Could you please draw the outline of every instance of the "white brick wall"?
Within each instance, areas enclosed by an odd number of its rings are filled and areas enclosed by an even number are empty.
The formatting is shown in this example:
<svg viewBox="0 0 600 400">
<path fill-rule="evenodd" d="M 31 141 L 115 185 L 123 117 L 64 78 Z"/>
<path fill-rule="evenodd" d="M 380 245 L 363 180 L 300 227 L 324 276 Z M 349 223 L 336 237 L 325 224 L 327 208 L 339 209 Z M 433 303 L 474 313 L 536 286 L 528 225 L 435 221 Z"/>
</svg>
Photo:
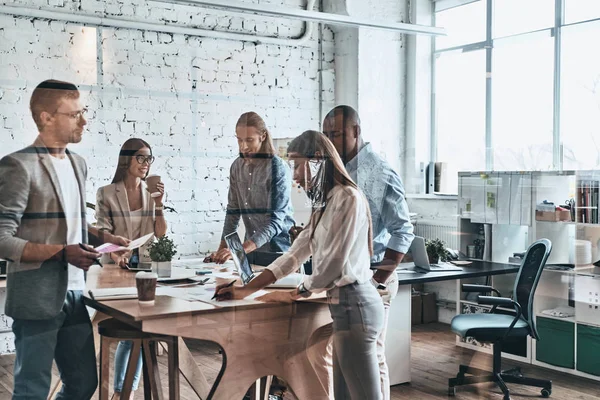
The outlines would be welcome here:
<svg viewBox="0 0 600 400">
<path fill-rule="evenodd" d="M 186 257 L 209 251 L 218 245 L 226 203 L 229 167 L 237 153 L 234 124 L 242 112 L 254 110 L 263 116 L 275 137 L 293 137 L 307 129 L 319 129 L 320 107 L 329 108 L 334 104 L 333 33 L 326 29 L 323 42 L 323 105 L 319 100 L 319 53 L 317 28 L 306 46 L 301 48 L 159 33 L 127 29 L 99 28 L 48 20 L 21 18 L 0 14 L 0 156 L 30 144 L 38 134 L 27 107 L 33 87 L 42 80 L 52 78 L 73 81 L 83 93 L 83 103 L 92 110 L 83 142 L 71 148 L 86 157 L 89 166 L 87 200 L 94 202 L 96 190 L 112 180 L 120 146 L 128 137 L 141 137 L 149 142 L 158 158 L 151 170 L 162 175 L 167 191 L 166 203 L 179 212 L 167 215 L 171 235 L 179 246 L 179 256 Z M 169 5 L 139 0 L 125 0 L 119 3 L 90 0 L 67 2 L 60 0 L 18 0 L 12 4 L 45 9 L 143 19 L 147 22 L 170 22 L 185 26 L 282 37 L 297 37 L 302 31 L 302 22 L 255 16 L 247 17 L 216 10 L 201 11 L 193 7 Z M 303 8 L 303 0 L 271 0 L 266 2 Z"/>
</svg>

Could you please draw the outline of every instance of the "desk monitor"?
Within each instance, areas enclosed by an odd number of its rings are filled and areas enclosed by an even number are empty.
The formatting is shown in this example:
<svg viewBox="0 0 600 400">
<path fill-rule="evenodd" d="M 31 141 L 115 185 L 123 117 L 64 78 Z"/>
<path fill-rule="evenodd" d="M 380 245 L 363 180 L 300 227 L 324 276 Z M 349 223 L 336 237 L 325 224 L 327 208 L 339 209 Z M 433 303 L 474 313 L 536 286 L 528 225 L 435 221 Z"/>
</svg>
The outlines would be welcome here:
<svg viewBox="0 0 600 400">
<path fill-rule="evenodd" d="M 226 241 L 227 245 L 231 252 L 233 261 L 235 265 L 237 271 L 241 278 L 244 285 L 248 284 L 254 277 L 254 273 L 249 262 L 245 252 L 241 241 L 237 233 L 234 232 L 224 237 L 225 242 Z"/>
<path fill-rule="evenodd" d="M 448 263 L 434 264 L 430 264 L 426 249 L 424 237 L 415 236 L 411 245 L 410 250 L 414 261 L 415 267 L 428 271 L 436 272 L 449 271 L 462 271 L 462 268 L 453 265 Z"/>
</svg>

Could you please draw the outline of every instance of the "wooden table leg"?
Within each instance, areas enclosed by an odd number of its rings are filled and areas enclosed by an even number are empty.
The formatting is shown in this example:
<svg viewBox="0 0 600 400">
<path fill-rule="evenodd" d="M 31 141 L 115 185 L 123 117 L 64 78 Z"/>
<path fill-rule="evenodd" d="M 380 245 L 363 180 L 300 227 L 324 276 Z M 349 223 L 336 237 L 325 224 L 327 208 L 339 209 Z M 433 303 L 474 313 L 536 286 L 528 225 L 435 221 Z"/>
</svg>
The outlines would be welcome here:
<svg viewBox="0 0 600 400">
<path fill-rule="evenodd" d="M 150 384 L 153 398 L 156 400 L 161 400 L 164 398 L 162 388 L 156 353 L 156 342 L 143 341 L 144 351 L 144 355 L 145 357 L 144 361 L 147 365 Z"/>
<path fill-rule="evenodd" d="M 178 342 L 178 338 L 174 337 L 169 343 L 168 364 L 169 390 L 169 400 L 179 400 L 179 393 L 180 389 L 179 378 L 179 357 Z"/>
<path fill-rule="evenodd" d="M 142 349 L 141 347 L 142 354 L 143 364 L 142 362 L 143 368 L 143 374 L 144 394 L 144 400 L 152 400 L 152 391 L 151 380 L 147 362 L 146 361 L 146 351 L 142 341 Z"/>
<path fill-rule="evenodd" d="M 211 387 L 203 373 L 196 363 L 191 352 L 182 338 L 178 336 L 179 366 L 179 370 L 184 378 L 195 392 L 199 399 L 207 399 L 210 391 Z M 168 354 L 168 349 L 164 349 Z"/>
</svg>

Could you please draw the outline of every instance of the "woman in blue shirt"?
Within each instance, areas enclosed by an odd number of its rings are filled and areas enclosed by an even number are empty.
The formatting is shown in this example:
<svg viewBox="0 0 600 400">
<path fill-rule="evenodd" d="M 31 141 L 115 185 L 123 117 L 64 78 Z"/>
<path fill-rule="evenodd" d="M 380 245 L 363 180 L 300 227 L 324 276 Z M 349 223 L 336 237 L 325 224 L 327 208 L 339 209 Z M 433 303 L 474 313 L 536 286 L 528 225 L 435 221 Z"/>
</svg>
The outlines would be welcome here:
<svg viewBox="0 0 600 400">
<path fill-rule="evenodd" d="M 218 250 L 209 257 L 215 263 L 224 263 L 232 257 L 223 238 L 227 235 L 236 231 L 241 217 L 244 223 L 246 233 L 243 247 L 247 254 L 256 250 L 270 253 L 287 251 L 290 246 L 289 231 L 293 224 L 290 194 L 292 182 L 290 169 L 283 160 L 276 155 L 270 134 L 263 119 L 256 112 L 248 112 L 241 115 L 236 124 L 236 136 L 239 148 L 239 156 L 233 163 L 230 170 L 230 183 L 227 210 L 220 246 Z"/>
</svg>

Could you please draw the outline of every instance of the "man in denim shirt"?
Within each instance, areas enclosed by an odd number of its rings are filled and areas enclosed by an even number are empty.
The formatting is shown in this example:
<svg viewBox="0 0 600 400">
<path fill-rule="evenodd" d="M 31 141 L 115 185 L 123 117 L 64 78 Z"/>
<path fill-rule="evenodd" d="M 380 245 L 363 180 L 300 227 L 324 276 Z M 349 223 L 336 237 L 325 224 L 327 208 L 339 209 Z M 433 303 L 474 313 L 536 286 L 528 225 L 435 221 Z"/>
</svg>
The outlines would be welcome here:
<svg viewBox="0 0 600 400">
<path fill-rule="evenodd" d="M 385 310 L 385 319 L 384 328 L 377 342 L 383 400 L 390 400 L 389 376 L 384 347 L 390 305 L 398 290 L 397 276 L 394 271 L 408 250 L 414 237 L 412 224 L 409 219 L 409 212 L 401 179 L 388 163 L 373 151 L 371 144 L 363 141 L 358 113 L 351 107 L 342 105 L 336 107 L 328 113 L 323 122 L 323 133 L 330 138 L 345 164 L 347 171 L 367 197 L 372 215 L 373 231 L 373 246 L 374 252 L 371 262 L 372 269 L 376 269 L 374 276 L 374 284 L 383 284 L 387 286 L 383 298 Z"/>
</svg>

